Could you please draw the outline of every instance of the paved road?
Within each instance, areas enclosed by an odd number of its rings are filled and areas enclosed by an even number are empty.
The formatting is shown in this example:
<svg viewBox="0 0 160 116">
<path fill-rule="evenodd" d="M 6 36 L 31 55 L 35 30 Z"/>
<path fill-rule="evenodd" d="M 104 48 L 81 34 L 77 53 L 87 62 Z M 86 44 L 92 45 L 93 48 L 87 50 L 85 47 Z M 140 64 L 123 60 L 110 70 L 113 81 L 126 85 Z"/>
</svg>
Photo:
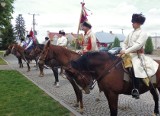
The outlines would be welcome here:
<svg viewBox="0 0 160 116">
<path fill-rule="evenodd" d="M 73 112 L 76 115 L 80 116 L 81 114 L 78 113 L 78 108 L 73 107 L 73 103 L 76 98 L 72 87 L 69 82 L 69 81 L 61 77 L 60 78 L 60 86 L 61 87 L 57 88 L 53 85 L 54 81 L 54 77 L 51 70 L 49 69 L 47 69 L 43 72 L 45 72 L 45 77 L 40 77 L 38 76 L 39 72 L 34 66 L 36 64 L 32 63 L 31 66 L 31 71 L 29 72 L 27 72 L 27 67 L 24 62 L 24 68 L 22 69 L 18 68 L 18 66 L 16 58 L 14 56 L 10 55 L 10 56 L 5 57 L 5 59 L 8 63 L 9 64 L 8 68 L 7 66 L 0 67 L 0 70 L 5 69 L 12 69 L 20 71 L 23 74 L 29 79 L 32 81 L 51 96 L 52 97 L 57 100 L 63 105 Z M 139 100 L 136 100 L 131 97 L 132 96 L 121 95 L 119 96 L 119 100 L 118 104 L 119 106 L 118 112 L 118 116 L 151 116 L 153 113 L 154 103 L 151 95 L 148 91 L 147 93 L 141 95 Z M 103 93 L 101 94 L 100 101 L 98 102 L 95 101 L 98 95 L 98 87 L 96 86 L 89 95 L 83 95 L 84 107 L 84 116 L 108 116 L 109 114 L 109 110 L 108 103 Z M 159 59 L 159 57 L 154 56 L 154 58 Z"/>
</svg>

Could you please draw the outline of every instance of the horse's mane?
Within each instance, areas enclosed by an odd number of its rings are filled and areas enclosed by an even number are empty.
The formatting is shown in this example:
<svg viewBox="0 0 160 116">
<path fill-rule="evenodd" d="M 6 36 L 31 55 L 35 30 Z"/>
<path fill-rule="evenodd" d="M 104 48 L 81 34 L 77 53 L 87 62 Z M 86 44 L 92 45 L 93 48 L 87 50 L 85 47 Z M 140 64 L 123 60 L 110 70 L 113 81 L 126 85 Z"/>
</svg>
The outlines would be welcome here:
<svg viewBox="0 0 160 116">
<path fill-rule="evenodd" d="M 81 54 L 76 53 L 76 52 L 61 46 L 54 45 L 50 45 L 56 48 L 58 52 L 56 53 L 61 54 L 65 54 L 67 56 L 72 54 L 77 55 L 81 56 L 79 55 Z"/>
<path fill-rule="evenodd" d="M 45 45 L 43 44 L 37 44 L 36 46 L 40 48 L 42 51 Z"/>
<path fill-rule="evenodd" d="M 112 54 L 104 52 L 89 52 L 83 55 L 78 59 L 75 61 L 71 61 L 71 63 L 72 67 L 78 70 L 85 71 L 89 70 L 90 69 L 95 67 L 92 67 L 96 65 L 100 65 L 104 64 L 107 60 L 112 60 L 112 61 L 118 58 Z"/>
</svg>

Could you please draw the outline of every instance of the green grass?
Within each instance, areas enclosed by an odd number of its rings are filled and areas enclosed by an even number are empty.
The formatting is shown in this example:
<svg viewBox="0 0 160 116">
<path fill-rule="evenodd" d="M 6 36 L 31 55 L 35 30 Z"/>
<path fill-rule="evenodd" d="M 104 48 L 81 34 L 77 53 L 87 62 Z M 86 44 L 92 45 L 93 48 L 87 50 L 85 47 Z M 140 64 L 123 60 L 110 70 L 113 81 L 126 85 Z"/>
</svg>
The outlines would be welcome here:
<svg viewBox="0 0 160 116">
<path fill-rule="evenodd" d="M 70 113 L 67 109 L 62 106 L 41 90 L 31 82 L 28 80 L 22 75 L 19 72 L 11 70 L 10 71 L 0 70 L 0 115 L 3 116 L 68 116 L 71 114 Z"/>
<path fill-rule="evenodd" d="M 0 55 L 3 55 L 4 51 L 0 51 Z"/>
<path fill-rule="evenodd" d="M 0 65 L 7 65 L 7 64 L 0 56 Z M 0 51 L 0 55 L 1 57 L 4 53 L 4 51 Z"/>
<path fill-rule="evenodd" d="M 0 57 L 0 65 L 7 65 L 7 62 L 5 61 Z"/>
</svg>

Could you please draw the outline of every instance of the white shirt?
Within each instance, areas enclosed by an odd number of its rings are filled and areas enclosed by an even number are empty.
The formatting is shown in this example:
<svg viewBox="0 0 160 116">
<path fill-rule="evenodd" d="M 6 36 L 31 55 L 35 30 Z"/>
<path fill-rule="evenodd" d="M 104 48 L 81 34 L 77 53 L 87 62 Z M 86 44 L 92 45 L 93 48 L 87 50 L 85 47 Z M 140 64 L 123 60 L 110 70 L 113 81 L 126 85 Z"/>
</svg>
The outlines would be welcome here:
<svg viewBox="0 0 160 116">
<path fill-rule="evenodd" d="M 60 37 L 57 41 L 57 45 L 60 46 L 67 46 L 67 40 L 65 36 Z"/>
<path fill-rule="evenodd" d="M 30 38 L 29 42 L 26 48 L 24 49 L 27 49 L 32 46 L 33 42 L 33 40 L 34 39 Z"/>
<path fill-rule="evenodd" d="M 144 46 L 145 46 L 146 41 L 148 37 L 146 33 L 141 30 L 141 28 L 139 28 L 135 30 L 130 33 L 124 41 L 124 43 L 122 47 L 123 51 L 124 49 L 126 54 L 129 53 L 134 52 L 140 49 Z"/>
</svg>

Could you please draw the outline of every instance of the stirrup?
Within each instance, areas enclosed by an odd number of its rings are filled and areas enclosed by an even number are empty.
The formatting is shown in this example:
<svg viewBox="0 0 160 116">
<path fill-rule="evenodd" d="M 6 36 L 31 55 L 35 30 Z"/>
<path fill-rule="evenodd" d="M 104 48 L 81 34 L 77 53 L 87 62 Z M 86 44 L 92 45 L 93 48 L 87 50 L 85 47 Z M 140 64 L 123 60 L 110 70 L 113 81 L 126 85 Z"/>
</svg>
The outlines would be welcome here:
<svg viewBox="0 0 160 116">
<path fill-rule="evenodd" d="M 137 98 L 135 99 L 139 99 L 139 90 L 135 88 L 134 88 L 131 93 L 132 97 Z"/>
</svg>

